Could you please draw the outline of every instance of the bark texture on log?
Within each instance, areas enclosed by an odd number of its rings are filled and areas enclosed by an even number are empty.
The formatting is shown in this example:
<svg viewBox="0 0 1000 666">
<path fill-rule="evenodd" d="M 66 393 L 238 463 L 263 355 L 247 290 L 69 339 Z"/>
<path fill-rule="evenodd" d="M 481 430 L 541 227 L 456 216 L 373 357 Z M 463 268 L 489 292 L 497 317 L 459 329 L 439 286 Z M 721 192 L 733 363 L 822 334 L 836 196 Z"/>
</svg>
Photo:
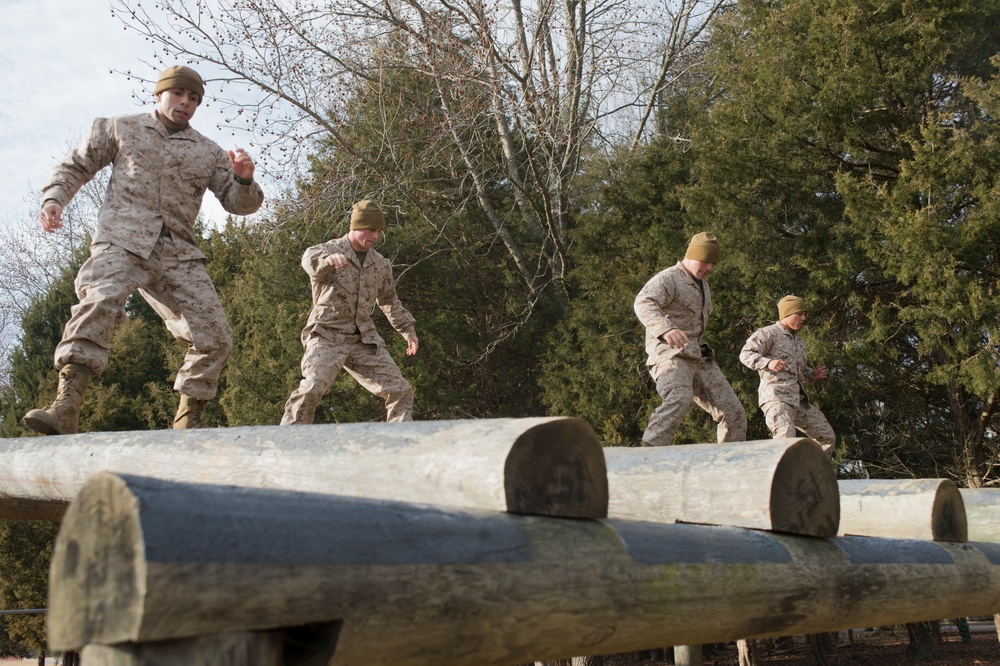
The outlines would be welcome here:
<svg viewBox="0 0 1000 666">
<path fill-rule="evenodd" d="M 837 535 L 841 508 L 835 471 L 829 457 L 815 441 L 807 438 L 790 438 L 726 444 L 700 444 L 657 447 L 605 447 L 609 491 L 609 516 L 637 520 L 725 525 L 824 537 Z"/>
<path fill-rule="evenodd" d="M 961 493 L 952 481 L 945 479 L 916 479 L 912 480 L 843 480 L 839 482 L 841 502 L 840 534 L 894 538 L 923 539 L 937 541 L 964 542 L 968 540 L 968 526 L 965 507 Z"/>
<path fill-rule="evenodd" d="M 853 537 L 820 539 L 722 527 L 613 520 L 570 520 L 281 491 L 185 484 L 105 473 L 90 480 L 69 508 L 57 539 L 51 568 L 48 635 L 52 649 L 74 649 L 84 645 L 142 642 L 343 621 L 332 664 L 415 666 L 431 663 L 501 665 L 683 645 L 901 623 L 944 617 L 991 614 L 1000 608 L 1000 544 L 962 544 Z"/>
<path fill-rule="evenodd" d="M 537 418 L 245 427 L 212 429 L 90 433 L 42 438 L 0 439 L 0 518 L 60 520 L 66 506 L 90 476 L 106 471 L 156 477 L 176 481 L 317 492 L 565 517 L 601 518 L 607 516 L 607 479 L 602 447 L 590 425 L 580 418 Z"/>
</svg>

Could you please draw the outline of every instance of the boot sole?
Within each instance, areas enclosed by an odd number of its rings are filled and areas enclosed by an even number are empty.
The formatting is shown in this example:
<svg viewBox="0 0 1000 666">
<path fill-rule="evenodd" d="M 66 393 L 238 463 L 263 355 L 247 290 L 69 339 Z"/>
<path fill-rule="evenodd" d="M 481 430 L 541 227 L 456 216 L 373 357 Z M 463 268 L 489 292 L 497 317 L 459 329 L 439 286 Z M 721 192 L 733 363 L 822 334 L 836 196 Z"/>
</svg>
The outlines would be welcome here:
<svg viewBox="0 0 1000 666">
<path fill-rule="evenodd" d="M 53 420 L 51 416 L 43 410 L 37 409 L 33 409 L 26 414 L 22 420 L 23 424 L 28 428 L 44 435 L 58 435 L 62 434 L 58 426 L 58 422 Z"/>
</svg>

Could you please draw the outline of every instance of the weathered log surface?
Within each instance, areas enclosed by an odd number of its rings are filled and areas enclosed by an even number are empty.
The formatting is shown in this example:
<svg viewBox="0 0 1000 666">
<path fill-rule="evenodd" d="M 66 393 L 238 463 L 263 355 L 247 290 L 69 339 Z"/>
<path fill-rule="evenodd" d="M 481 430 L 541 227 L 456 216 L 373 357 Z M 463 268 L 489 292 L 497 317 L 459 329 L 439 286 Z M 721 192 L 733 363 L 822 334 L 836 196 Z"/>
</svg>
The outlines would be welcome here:
<svg viewBox="0 0 1000 666">
<path fill-rule="evenodd" d="M 66 506 L 89 477 L 105 470 L 187 482 L 298 490 L 566 517 L 606 517 L 607 483 L 602 447 L 588 422 L 575 418 L 525 418 L 414 422 L 243 427 L 179 431 L 108 432 L 0 440 L 0 518 L 60 520 Z"/>
<path fill-rule="evenodd" d="M 311 494 L 176 483 L 103 473 L 89 482 L 70 506 L 57 539 L 51 567 L 48 630 L 50 648 L 64 650 L 86 645 L 165 640 L 209 634 L 343 621 L 331 665 L 397 666 L 518 664 L 589 654 L 608 654 L 669 645 L 695 645 L 744 638 L 809 633 L 969 615 L 988 615 L 1000 609 L 1000 544 L 962 544 L 852 537 L 821 539 L 726 527 L 613 520 L 569 520 Z"/>
<path fill-rule="evenodd" d="M 609 489 L 609 517 L 662 522 L 684 522 L 744 527 L 823 537 L 836 536 L 840 518 L 840 503 L 835 469 L 818 443 L 809 438 L 788 438 L 729 444 L 700 444 L 657 447 L 605 447 Z"/>
<path fill-rule="evenodd" d="M 283 643 L 280 632 L 243 632 L 239 633 L 215 634 L 192 638 L 141 644 L 91 645 L 84 647 L 81 653 L 81 663 L 87 666 L 286 666 L 283 653 Z"/>
<path fill-rule="evenodd" d="M 964 542 L 968 540 L 968 526 L 964 502 L 957 486 L 948 479 L 874 480 L 840 480 L 841 513 L 840 534 L 854 535 Z"/>
<path fill-rule="evenodd" d="M 968 521 L 968 537 L 970 541 L 1000 542 L 1000 488 L 961 488 L 960 493 L 962 497 Z"/>
</svg>

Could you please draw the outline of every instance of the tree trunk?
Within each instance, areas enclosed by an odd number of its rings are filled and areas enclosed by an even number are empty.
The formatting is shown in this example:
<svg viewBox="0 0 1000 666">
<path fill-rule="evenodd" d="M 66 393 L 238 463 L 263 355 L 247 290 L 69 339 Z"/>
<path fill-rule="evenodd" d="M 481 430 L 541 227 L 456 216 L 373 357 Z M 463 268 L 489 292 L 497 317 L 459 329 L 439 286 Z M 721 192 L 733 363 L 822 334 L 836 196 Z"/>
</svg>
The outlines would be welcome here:
<svg viewBox="0 0 1000 666">
<path fill-rule="evenodd" d="M 584 656 L 582 657 L 574 657 L 571 662 L 572 666 L 603 666 L 603 656 Z"/>
<path fill-rule="evenodd" d="M 757 647 L 755 640 L 742 639 L 737 641 L 737 645 L 739 660 L 739 666 L 758 666 Z"/>
<path fill-rule="evenodd" d="M 676 646 L 673 648 L 674 662 L 677 666 L 702 666 L 703 662 L 703 653 L 700 645 L 685 645 L 683 646 Z"/>
<path fill-rule="evenodd" d="M 927 661 L 933 658 L 934 652 L 930 622 L 906 623 L 909 639 L 908 652 L 915 661 Z"/>
</svg>

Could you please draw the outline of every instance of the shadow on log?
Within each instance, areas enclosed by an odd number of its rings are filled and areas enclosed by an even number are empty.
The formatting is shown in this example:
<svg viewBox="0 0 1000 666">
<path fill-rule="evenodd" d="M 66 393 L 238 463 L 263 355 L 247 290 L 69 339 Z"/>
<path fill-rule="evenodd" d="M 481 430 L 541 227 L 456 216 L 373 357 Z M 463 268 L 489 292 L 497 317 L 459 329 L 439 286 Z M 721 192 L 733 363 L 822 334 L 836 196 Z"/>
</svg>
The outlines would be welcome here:
<svg viewBox="0 0 1000 666">
<path fill-rule="evenodd" d="M 245 427 L 212 429 L 90 433 L 52 437 L 0 439 L 0 518 L 60 520 L 65 508 L 89 477 L 104 471 L 150 476 L 185 482 L 296 490 L 564 517 L 604 518 L 607 514 L 607 478 L 602 448 L 591 426 L 580 418 L 537 418 Z"/>
<path fill-rule="evenodd" d="M 915 479 L 911 480 L 843 480 L 839 481 L 841 504 L 840 534 L 897 538 L 922 539 L 937 541 L 964 542 L 968 540 L 968 524 L 962 494 L 952 481 L 945 479 Z"/>
<path fill-rule="evenodd" d="M 187 484 L 106 473 L 89 480 L 69 508 L 56 541 L 50 573 L 48 635 L 51 649 L 64 650 L 94 644 L 140 643 L 340 621 L 342 625 L 331 664 L 424 666 L 428 663 L 477 666 L 524 663 L 589 654 L 611 654 L 671 645 L 690 645 L 993 613 L 1000 608 L 1000 544 L 962 544 L 855 537 L 820 539 L 726 527 L 613 520 L 567 520 L 293 492 Z"/>
<path fill-rule="evenodd" d="M 840 504 L 836 474 L 829 457 L 814 440 L 805 437 L 726 444 L 702 444 L 656 447 L 605 447 L 609 489 L 609 517 L 662 522 L 684 522 L 735 526 L 823 537 L 836 536 L 840 518 Z"/>
</svg>

